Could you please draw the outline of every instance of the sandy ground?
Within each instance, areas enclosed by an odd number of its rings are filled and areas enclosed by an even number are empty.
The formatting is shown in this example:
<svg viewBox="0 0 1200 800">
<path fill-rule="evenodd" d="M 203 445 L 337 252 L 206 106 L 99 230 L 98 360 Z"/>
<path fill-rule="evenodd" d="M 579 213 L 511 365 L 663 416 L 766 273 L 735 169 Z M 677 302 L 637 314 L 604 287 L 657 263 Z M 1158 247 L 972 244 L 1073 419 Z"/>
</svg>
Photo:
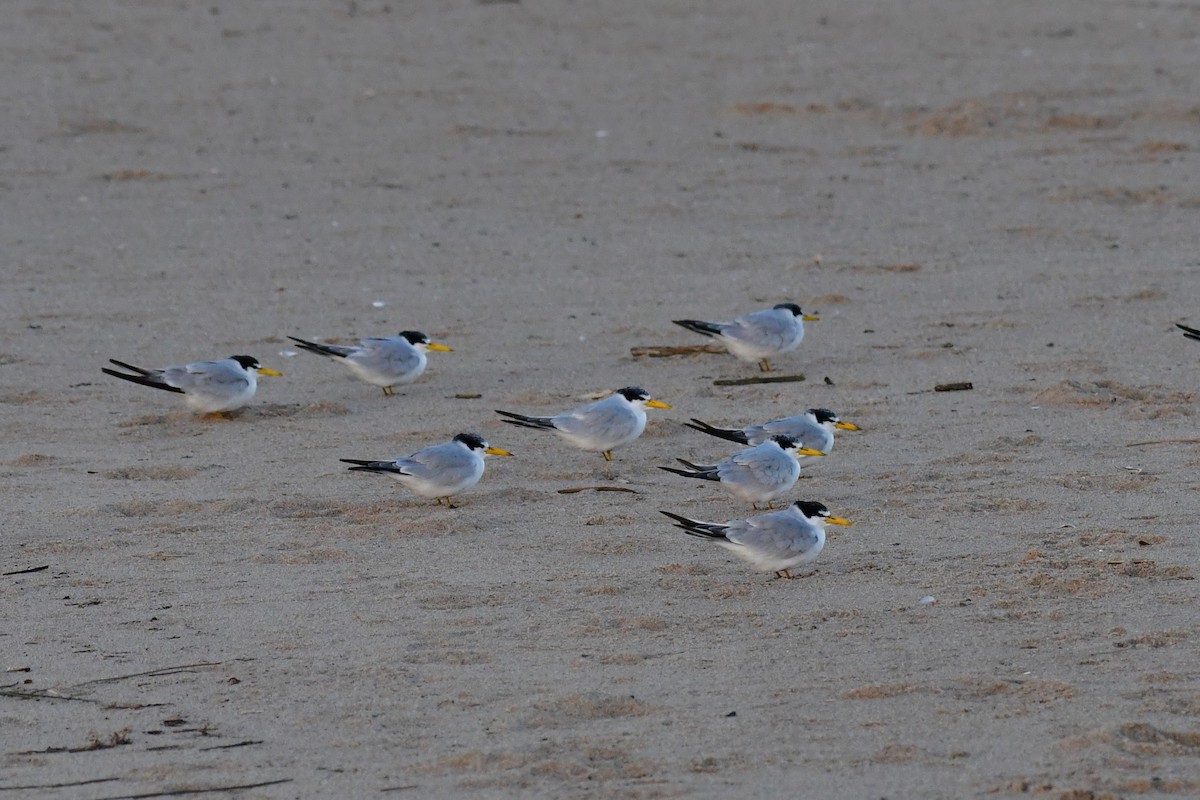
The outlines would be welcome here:
<svg viewBox="0 0 1200 800">
<path fill-rule="evenodd" d="M 85 800 L 198 791 L 239 798 L 462 797 L 1162 798 L 1200 795 L 1200 674 L 1196 617 L 1199 345 L 1179 336 L 1174 321 L 1199 323 L 1196 154 L 1200 144 L 1200 7 L 1186 2 L 618 2 L 60 2 L 13 0 L 0 27 L 0 239 L 3 249 L 0 391 L 3 554 L 0 579 L 0 796 Z M 690 417 L 740 424 L 827 405 L 858 424 L 794 491 L 857 523 L 835 532 L 810 578 L 775 581 L 665 523 L 659 508 L 721 521 L 750 511 L 715 489 L 655 469 L 675 458 L 719 459 L 732 449 L 681 426 Z M 801 350 L 776 362 L 805 383 L 720 387 L 712 381 L 757 374 L 726 355 L 634 359 L 631 347 L 700 343 L 670 319 L 729 316 L 787 299 L 820 314 Z M 263 381 L 254 405 L 227 422 L 199 421 L 171 397 L 101 376 L 107 357 L 155 365 L 248 352 L 286 376 Z M 611 464 L 495 418 L 494 407 L 549 413 L 631 383 L 672 404 Z M 492 460 L 483 481 L 449 511 L 337 462 L 404 453 L 472 429 L 518 457 Z M 432 355 L 427 376 L 390 399 L 318 357 L 284 355 L 286 334 L 342 340 L 420 328 L 456 350 Z M 972 381 L 970 392 L 931 392 L 949 381 Z M 558 490 L 616 485 L 634 493 Z"/>
</svg>

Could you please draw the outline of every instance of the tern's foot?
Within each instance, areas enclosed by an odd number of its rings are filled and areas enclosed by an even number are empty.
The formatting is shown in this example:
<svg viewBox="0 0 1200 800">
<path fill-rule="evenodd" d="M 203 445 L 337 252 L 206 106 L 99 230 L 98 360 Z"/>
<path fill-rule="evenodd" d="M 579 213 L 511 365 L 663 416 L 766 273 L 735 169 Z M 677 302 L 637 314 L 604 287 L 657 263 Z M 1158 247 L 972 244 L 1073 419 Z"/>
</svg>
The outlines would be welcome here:
<svg viewBox="0 0 1200 800">
<path fill-rule="evenodd" d="M 794 574 L 790 572 L 790 569 L 785 569 L 776 572 L 775 575 L 777 579 L 786 579 L 791 581 L 805 578 L 815 574 L 816 570 L 813 570 L 807 573 Z"/>
<path fill-rule="evenodd" d="M 611 450 L 602 452 L 602 454 L 606 462 L 611 462 L 613 457 Z"/>
</svg>

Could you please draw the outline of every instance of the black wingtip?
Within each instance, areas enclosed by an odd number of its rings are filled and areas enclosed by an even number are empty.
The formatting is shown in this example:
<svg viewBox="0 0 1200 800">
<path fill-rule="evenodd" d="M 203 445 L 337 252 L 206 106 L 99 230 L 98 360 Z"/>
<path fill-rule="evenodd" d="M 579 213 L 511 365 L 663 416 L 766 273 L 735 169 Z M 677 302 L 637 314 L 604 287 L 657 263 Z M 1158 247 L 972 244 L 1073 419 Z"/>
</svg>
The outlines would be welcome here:
<svg viewBox="0 0 1200 800">
<path fill-rule="evenodd" d="M 693 332 L 708 336 L 716 335 L 720 329 L 712 323 L 699 320 L 672 320 L 673 323 Z"/>
<path fill-rule="evenodd" d="M 390 462 L 382 461 L 363 461 L 352 459 L 340 459 L 340 461 L 354 465 L 347 468 L 350 471 L 365 471 L 373 473 L 398 473 L 403 474 L 403 471 Z"/>
<path fill-rule="evenodd" d="M 553 429 L 554 425 L 549 418 L 540 418 L 523 415 L 498 409 L 494 409 L 495 413 L 507 418 L 501 421 L 522 427 L 540 429 Z"/>
<path fill-rule="evenodd" d="M 745 433 L 741 430 L 733 429 L 724 429 L 713 426 L 698 419 L 693 418 L 690 423 L 684 423 L 686 427 L 696 430 L 715 437 L 742 444 L 749 444 L 749 440 Z"/>
<path fill-rule="evenodd" d="M 1193 328 L 1176 322 L 1176 327 L 1182 330 L 1186 338 L 1194 340 L 1200 341 L 1200 329 Z"/>
<path fill-rule="evenodd" d="M 329 346 L 318 343 L 298 339 L 290 337 L 300 349 L 315 354 L 328 357 L 344 357 L 344 354 Z"/>
<path fill-rule="evenodd" d="M 152 371 L 115 359 L 110 358 L 109 362 L 117 366 L 139 375 L 146 376 L 150 375 Z"/>
<path fill-rule="evenodd" d="M 182 389 L 148 378 L 144 375 L 138 374 L 133 375 L 117 372 L 117 371 L 102 367 L 101 371 L 106 374 L 115 377 L 140 385 L 148 387 L 176 393 L 184 393 Z"/>
<path fill-rule="evenodd" d="M 720 480 L 719 476 L 714 472 L 699 471 L 694 465 L 690 465 L 692 469 L 685 470 L 672 467 L 663 466 L 659 466 L 660 469 L 685 477 L 701 480 L 716 481 Z"/>
<path fill-rule="evenodd" d="M 660 510 L 660 513 L 676 521 L 674 525 L 689 535 L 710 540 L 715 539 L 722 540 L 727 539 L 725 532 L 727 526 L 716 523 L 708 523 L 692 519 L 666 511 Z"/>
</svg>

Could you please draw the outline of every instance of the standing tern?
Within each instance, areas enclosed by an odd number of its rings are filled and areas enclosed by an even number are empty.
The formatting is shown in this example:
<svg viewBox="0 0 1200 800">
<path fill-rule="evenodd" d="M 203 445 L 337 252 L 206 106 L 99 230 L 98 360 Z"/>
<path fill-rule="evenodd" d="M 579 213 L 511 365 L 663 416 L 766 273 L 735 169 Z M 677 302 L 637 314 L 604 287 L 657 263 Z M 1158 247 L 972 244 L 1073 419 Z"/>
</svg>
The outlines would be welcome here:
<svg viewBox="0 0 1200 800">
<path fill-rule="evenodd" d="M 714 337 L 723 343 L 728 351 L 740 360 L 759 363 L 762 372 L 771 372 L 769 357 L 796 349 L 804 337 L 803 321 L 819 321 L 817 316 L 803 313 L 799 305 L 792 303 L 780 303 L 771 308 L 751 313 L 726 322 L 709 322 L 697 320 L 673 320 L 674 323 L 694 332 Z"/>
<path fill-rule="evenodd" d="M 799 415 L 771 420 L 760 425 L 749 425 L 740 429 L 729 429 L 716 427 L 694 417 L 686 426 L 713 436 L 743 444 L 758 445 L 774 434 L 788 435 L 805 446 L 818 450 L 827 455 L 831 452 L 834 444 L 834 429 L 854 431 L 861 430 L 857 425 L 841 420 L 834 411 L 824 408 L 812 408 Z"/>
<path fill-rule="evenodd" d="M 431 341 L 426 334 L 416 331 L 402 331 L 397 336 L 384 338 L 372 337 L 361 339 L 358 346 L 345 346 L 317 343 L 289 336 L 301 349 L 333 359 L 346 366 L 365 382 L 381 387 L 385 395 L 393 395 L 393 386 L 412 383 L 424 372 L 427 362 L 426 351 L 452 352 L 452 348 Z"/>
<path fill-rule="evenodd" d="M 112 358 L 109 362 L 128 371 L 127 373 L 105 368 L 101 370 L 106 374 L 149 387 L 182 394 L 189 407 L 203 414 L 217 415 L 243 407 L 255 396 L 257 385 L 256 375 L 281 376 L 279 372 L 262 366 L 253 356 L 236 355 L 225 359 L 193 362 L 183 365 L 152 369 L 141 368 Z"/>
<path fill-rule="evenodd" d="M 482 437 L 474 433 L 460 433 L 447 443 L 426 447 L 407 456 L 378 461 L 340 458 L 343 463 L 352 464 L 350 471 L 365 471 L 388 475 L 420 496 L 437 499 L 437 503 L 452 508 L 451 497 L 475 485 L 483 475 L 485 468 L 484 459 L 485 455 L 512 456 L 509 452 L 489 445 Z"/>
<path fill-rule="evenodd" d="M 574 446 L 586 451 L 602 453 L 606 461 L 612 461 L 612 449 L 637 439 L 644 430 L 647 421 L 645 408 L 671 409 L 670 405 L 651 398 L 650 394 L 639 387 L 631 386 L 622 389 L 603 399 L 551 417 L 533 417 L 497 409 L 496 413 L 506 418 L 505 422 L 523 427 L 550 430 Z"/>
<path fill-rule="evenodd" d="M 764 502 L 772 509 L 772 501 L 788 491 L 795 484 L 801 473 L 799 456 L 823 456 L 821 451 L 806 447 L 788 436 L 776 435 L 761 444 L 734 454 L 720 463 L 709 465 L 698 465 L 683 459 L 678 459 L 687 469 L 662 466 L 658 468 L 681 476 L 717 482 L 735 496 L 751 502 L 754 509 L 758 509 L 758 503 Z"/>
<path fill-rule="evenodd" d="M 831 515 L 827 507 L 819 502 L 797 501 L 785 509 L 727 523 L 702 522 L 665 511 L 659 512 L 676 521 L 676 525 L 688 534 L 709 540 L 731 552 L 760 570 L 774 572 L 777 577 L 793 579 L 790 569 L 813 562 L 823 548 L 826 540 L 825 525 L 830 524 L 851 526 L 851 521 Z"/>
</svg>

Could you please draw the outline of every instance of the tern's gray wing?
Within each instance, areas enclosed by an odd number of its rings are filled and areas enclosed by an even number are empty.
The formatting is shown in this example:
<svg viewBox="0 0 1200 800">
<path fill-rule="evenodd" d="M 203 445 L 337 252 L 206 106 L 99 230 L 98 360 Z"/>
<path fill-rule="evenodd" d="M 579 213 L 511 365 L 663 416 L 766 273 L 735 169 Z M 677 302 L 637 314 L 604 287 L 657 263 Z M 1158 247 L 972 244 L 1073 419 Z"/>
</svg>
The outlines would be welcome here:
<svg viewBox="0 0 1200 800">
<path fill-rule="evenodd" d="M 399 337 L 385 338 L 373 338 L 361 339 L 361 346 L 346 359 L 370 371 L 401 375 L 408 373 L 418 368 L 421 360 L 420 353 L 405 340 Z"/>
<path fill-rule="evenodd" d="M 761 425 L 749 426 L 746 430 L 748 436 L 757 435 L 762 441 L 774 435 L 786 435 L 796 440 L 804 446 L 828 453 L 833 445 L 833 434 L 807 416 L 793 416 L 769 421 Z"/>
<path fill-rule="evenodd" d="M 168 367 L 162 370 L 162 381 L 185 392 L 192 391 L 230 393 L 242 392 L 250 383 L 249 375 L 237 363 L 230 360 L 191 362 L 181 367 L 177 366 Z"/>
<path fill-rule="evenodd" d="M 774 446 L 770 449 L 754 448 L 739 452 L 717 466 L 718 475 L 723 482 L 738 483 L 749 479 L 765 486 L 777 486 L 794 482 L 798 472 L 796 460 Z"/>
<path fill-rule="evenodd" d="M 636 424 L 636 418 L 622 402 L 620 397 L 614 395 L 572 411 L 554 416 L 552 422 L 556 428 L 568 434 L 600 439 L 618 439 L 627 435 Z"/>
<path fill-rule="evenodd" d="M 730 523 L 725 533 L 729 540 L 761 553 L 782 559 L 802 555 L 815 547 L 820 542 L 817 528 L 789 511 L 764 514 L 755 517 Z"/>
<path fill-rule="evenodd" d="M 760 347 L 783 348 L 791 344 L 796 336 L 797 321 L 795 316 L 789 311 L 782 311 L 778 309 L 768 309 L 740 317 L 722 329 L 722 335 L 737 340 Z"/>
<path fill-rule="evenodd" d="M 474 467 L 474 463 L 468 451 L 452 443 L 425 447 L 408 456 L 395 459 L 396 466 L 406 474 L 420 479 L 444 481 L 454 473 L 468 474 Z"/>
</svg>

